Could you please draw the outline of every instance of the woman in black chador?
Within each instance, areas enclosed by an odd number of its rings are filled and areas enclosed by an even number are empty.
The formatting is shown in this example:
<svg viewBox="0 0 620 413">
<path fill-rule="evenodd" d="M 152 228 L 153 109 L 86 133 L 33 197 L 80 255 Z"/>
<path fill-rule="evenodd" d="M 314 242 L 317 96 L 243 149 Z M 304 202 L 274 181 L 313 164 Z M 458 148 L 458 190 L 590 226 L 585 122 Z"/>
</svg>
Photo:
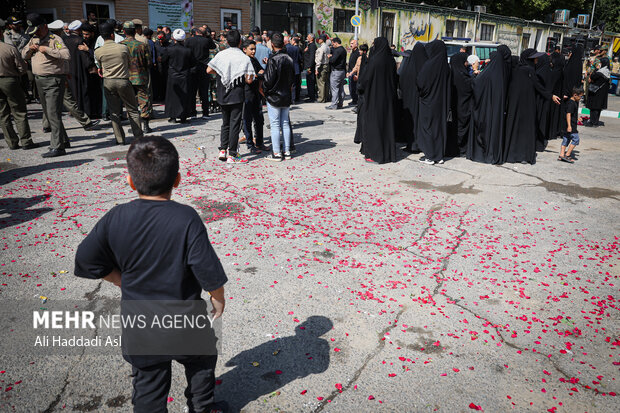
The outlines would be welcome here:
<svg viewBox="0 0 620 413">
<path fill-rule="evenodd" d="M 403 59 L 399 69 L 399 82 L 403 105 L 403 118 L 400 122 L 402 123 L 402 128 L 407 140 L 406 152 L 419 153 L 420 149 L 417 142 L 415 129 L 417 125 L 418 119 L 419 95 L 416 81 L 421 68 L 428 58 L 424 44 L 420 42 L 417 42 L 409 55 Z"/>
<path fill-rule="evenodd" d="M 551 69 L 553 86 L 551 92 L 562 99 L 563 81 L 565 62 L 565 57 L 557 50 L 551 54 L 551 62 L 552 66 Z M 550 128 L 549 139 L 555 139 L 561 135 L 565 119 L 562 119 L 565 114 L 561 105 L 552 104 L 550 107 Z"/>
<path fill-rule="evenodd" d="M 361 147 L 360 151 L 365 157 L 367 161 L 373 161 L 379 163 L 395 162 L 395 118 L 394 114 L 397 91 L 396 64 L 387 40 L 383 37 L 379 37 L 374 40 L 367 63 L 358 82 L 358 92 L 364 96 L 364 103 L 359 112 L 364 121 L 361 131 Z"/>
<path fill-rule="evenodd" d="M 536 151 L 540 152 L 544 151 L 547 145 L 551 131 L 550 124 L 550 109 L 551 101 L 545 97 L 539 94 L 536 99 L 537 115 L 536 121 L 538 126 L 537 130 L 536 145 Z M 551 94 L 553 87 L 553 75 L 551 69 L 551 61 L 549 56 L 545 52 L 536 59 L 535 67 L 536 75 L 548 94 Z"/>
<path fill-rule="evenodd" d="M 588 94 L 586 102 L 586 106 L 590 111 L 590 120 L 584 125 L 590 127 L 596 127 L 604 125 L 600 120 L 601 111 L 607 108 L 608 98 L 608 94 L 610 86 L 610 81 L 609 59 L 605 57 L 600 59 L 600 63 L 595 72 L 590 75 L 590 82 L 588 88 Z"/>
<path fill-rule="evenodd" d="M 534 68 L 538 53 L 533 49 L 526 49 L 521 54 L 521 58 L 513 57 L 513 64 L 507 100 L 505 139 L 502 162 L 515 163 L 527 163 L 534 164 L 536 160 L 536 131 L 537 127 L 536 118 L 536 99 L 553 100 L 559 104 L 559 98 L 551 94 L 540 82 Z"/>
<path fill-rule="evenodd" d="M 418 112 L 418 122 L 416 139 L 419 147 L 424 154 L 420 161 L 428 164 L 443 163 L 447 138 L 447 119 L 450 103 L 450 70 L 447 59 L 447 50 L 444 42 L 440 40 L 435 40 L 425 45 L 428 58 L 420 71 L 416 80 L 420 97 Z"/>
<path fill-rule="evenodd" d="M 473 91 L 472 86 L 473 79 L 469 72 L 467 65 L 468 53 L 461 52 L 451 57 L 450 65 L 451 67 L 452 99 L 452 123 L 456 126 L 455 130 L 456 134 L 458 148 L 453 148 L 454 154 L 448 149 L 448 155 L 454 155 L 465 156 L 467 149 L 467 143 L 470 131 L 471 113 L 471 104 Z"/>
<path fill-rule="evenodd" d="M 501 162 L 504 140 L 505 116 L 506 101 L 511 69 L 511 51 L 506 45 L 500 45 L 497 50 L 491 54 L 491 61 L 485 68 L 473 81 L 472 120 L 467 148 L 467 158 L 473 161 L 492 164 L 497 164 Z"/>
</svg>

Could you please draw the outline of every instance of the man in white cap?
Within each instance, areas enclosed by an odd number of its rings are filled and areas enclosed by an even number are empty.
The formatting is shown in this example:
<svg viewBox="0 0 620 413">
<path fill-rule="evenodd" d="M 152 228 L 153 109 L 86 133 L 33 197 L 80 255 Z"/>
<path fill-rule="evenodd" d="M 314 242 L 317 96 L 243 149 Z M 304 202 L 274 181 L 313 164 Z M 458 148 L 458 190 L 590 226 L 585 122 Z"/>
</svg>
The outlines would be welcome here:
<svg viewBox="0 0 620 413">
<path fill-rule="evenodd" d="M 54 31 L 62 30 L 64 26 L 64 22 L 62 20 L 58 19 L 52 22 L 53 23 L 48 24 L 48 30 L 56 32 Z"/>
<path fill-rule="evenodd" d="M 162 64 L 168 65 L 168 76 L 165 101 L 165 115 L 169 118 L 169 122 L 173 123 L 180 119 L 180 123 L 186 123 L 191 114 L 190 101 L 196 97 L 190 95 L 190 90 L 194 90 L 190 87 L 191 73 L 191 69 L 194 63 L 190 49 L 186 48 L 183 43 L 187 34 L 181 29 L 175 29 L 172 35 L 174 43 L 166 49 L 166 53 L 162 57 Z"/>
</svg>

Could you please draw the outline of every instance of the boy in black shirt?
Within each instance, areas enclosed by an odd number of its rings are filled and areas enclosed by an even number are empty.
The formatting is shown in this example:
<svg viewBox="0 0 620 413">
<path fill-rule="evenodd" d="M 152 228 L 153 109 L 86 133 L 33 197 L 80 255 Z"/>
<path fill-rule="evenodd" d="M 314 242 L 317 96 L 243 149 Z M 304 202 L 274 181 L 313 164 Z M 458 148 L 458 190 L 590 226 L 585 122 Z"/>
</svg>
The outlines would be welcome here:
<svg viewBox="0 0 620 413">
<path fill-rule="evenodd" d="M 224 288 L 227 278 L 220 262 L 209 240 L 204 224 L 194 209 L 170 200 L 172 191 L 180 182 L 178 153 L 172 143 L 161 137 L 152 136 L 134 141 L 127 152 L 128 182 L 132 189 L 137 190 L 139 199 L 114 207 L 99 221 L 77 249 L 75 261 L 75 276 L 93 279 L 104 279 L 120 287 L 122 295 L 121 304 L 129 305 L 137 300 L 201 302 L 201 290 L 209 291 L 214 319 L 221 316 L 225 305 Z M 188 405 L 191 412 L 219 411 L 214 406 L 215 367 L 218 355 L 166 356 L 124 354 L 124 358 L 132 364 L 134 393 L 132 399 L 135 412 L 165 412 L 171 381 L 171 359 L 184 364 L 188 385 L 185 393 L 188 398 Z"/>
<path fill-rule="evenodd" d="M 579 108 L 579 102 L 584 93 L 583 89 L 580 86 L 573 89 L 571 98 L 568 101 L 566 105 L 566 131 L 563 138 L 561 149 L 558 160 L 570 163 L 574 162 L 570 155 L 574 149 L 579 143 L 579 136 L 577 128 Z"/>
</svg>

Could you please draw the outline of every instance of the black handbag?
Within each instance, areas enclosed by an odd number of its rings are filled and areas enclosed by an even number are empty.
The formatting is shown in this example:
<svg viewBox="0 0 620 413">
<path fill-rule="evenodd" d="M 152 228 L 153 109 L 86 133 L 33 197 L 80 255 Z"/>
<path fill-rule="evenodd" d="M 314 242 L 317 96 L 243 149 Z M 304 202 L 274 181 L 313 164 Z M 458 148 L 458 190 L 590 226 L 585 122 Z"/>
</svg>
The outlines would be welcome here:
<svg viewBox="0 0 620 413">
<path fill-rule="evenodd" d="M 601 89 L 602 85 L 589 84 L 588 87 L 588 91 L 589 93 L 593 93 L 595 94 Z"/>
</svg>

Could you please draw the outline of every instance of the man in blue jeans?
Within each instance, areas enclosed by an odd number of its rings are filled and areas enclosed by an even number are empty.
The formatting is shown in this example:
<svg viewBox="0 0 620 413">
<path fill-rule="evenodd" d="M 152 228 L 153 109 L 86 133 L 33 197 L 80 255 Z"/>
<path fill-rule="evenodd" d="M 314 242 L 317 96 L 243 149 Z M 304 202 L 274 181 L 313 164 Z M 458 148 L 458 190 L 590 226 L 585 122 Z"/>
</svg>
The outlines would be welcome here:
<svg viewBox="0 0 620 413">
<path fill-rule="evenodd" d="M 284 37 L 279 33 L 275 33 L 272 37 L 272 48 L 274 53 L 268 60 L 264 76 L 263 88 L 267 102 L 267 107 L 271 128 L 272 154 L 268 159 L 274 161 L 281 161 L 283 156 L 281 151 L 280 142 L 281 131 L 284 139 L 284 159 L 291 159 L 290 145 L 291 141 L 291 132 L 289 116 L 289 111 L 292 100 L 292 88 L 294 84 L 295 73 L 293 61 L 284 49 Z"/>
</svg>

